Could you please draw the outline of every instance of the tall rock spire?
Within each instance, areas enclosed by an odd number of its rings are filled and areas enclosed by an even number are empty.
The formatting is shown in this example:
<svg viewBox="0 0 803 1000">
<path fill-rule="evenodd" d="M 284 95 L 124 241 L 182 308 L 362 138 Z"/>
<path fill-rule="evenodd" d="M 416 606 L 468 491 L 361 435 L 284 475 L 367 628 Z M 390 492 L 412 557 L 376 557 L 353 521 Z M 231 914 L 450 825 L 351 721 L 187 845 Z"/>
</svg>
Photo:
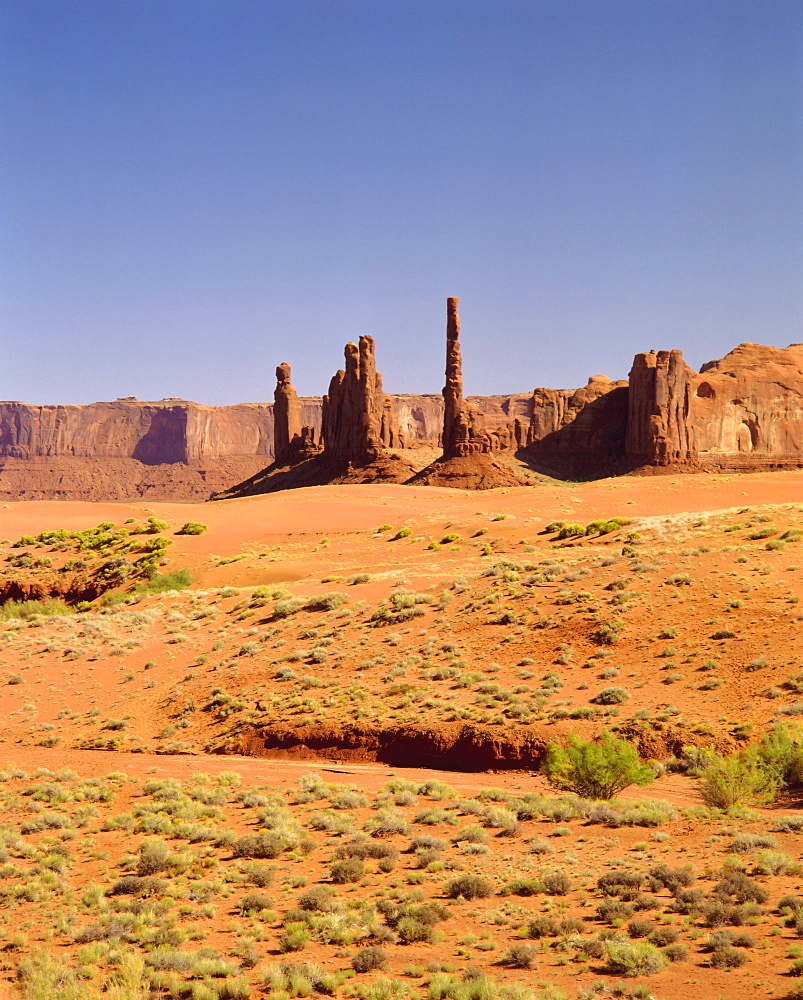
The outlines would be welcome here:
<svg viewBox="0 0 803 1000">
<path fill-rule="evenodd" d="M 462 362 L 459 340 L 460 324 L 458 310 L 458 298 L 450 297 L 447 301 L 447 335 L 445 385 L 443 389 L 444 407 L 444 420 L 442 440 L 444 458 L 491 452 L 491 443 L 484 429 L 484 419 L 481 413 L 463 399 Z"/>
</svg>

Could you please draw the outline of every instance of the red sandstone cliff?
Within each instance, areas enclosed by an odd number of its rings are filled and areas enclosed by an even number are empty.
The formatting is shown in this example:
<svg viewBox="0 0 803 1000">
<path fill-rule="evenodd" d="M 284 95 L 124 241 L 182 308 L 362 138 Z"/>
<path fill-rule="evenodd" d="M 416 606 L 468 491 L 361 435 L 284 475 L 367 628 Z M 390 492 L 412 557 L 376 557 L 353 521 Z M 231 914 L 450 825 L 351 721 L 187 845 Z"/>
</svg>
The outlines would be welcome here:
<svg viewBox="0 0 803 1000">
<path fill-rule="evenodd" d="M 691 384 L 696 374 L 685 365 L 681 350 L 637 353 L 630 374 L 630 381 L 625 456 L 629 462 L 639 465 L 661 466 L 693 464 L 695 460 L 694 435 L 690 421 L 691 399 Z"/>
<path fill-rule="evenodd" d="M 803 344 L 794 344 L 782 349 L 744 342 L 720 360 L 703 365 L 699 374 L 693 376 L 690 387 L 690 432 L 693 438 L 698 462 L 705 467 L 751 470 L 761 468 L 796 467 L 803 465 Z"/>
</svg>

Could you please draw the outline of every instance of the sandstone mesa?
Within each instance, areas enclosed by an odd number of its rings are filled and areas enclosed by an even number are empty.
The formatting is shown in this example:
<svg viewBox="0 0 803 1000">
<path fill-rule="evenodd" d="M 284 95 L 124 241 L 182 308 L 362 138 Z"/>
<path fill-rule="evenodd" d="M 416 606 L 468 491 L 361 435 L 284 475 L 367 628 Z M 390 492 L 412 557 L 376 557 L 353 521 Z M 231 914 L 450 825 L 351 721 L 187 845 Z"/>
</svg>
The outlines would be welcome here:
<svg viewBox="0 0 803 1000">
<path fill-rule="evenodd" d="M 172 398 L 150 403 L 128 398 L 82 406 L 0 403 L 0 495 L 4 499 L 127 499 L 203 500 L 214 494 L 231 495 L 330 482 L 406 481 L 473 488 L 527 484 L 527 471 L 572 478 L 594 478 L 634 471 L 667 469 L 752 471 L 803 466 L 803 344 L 779 348 L 746 343 L 694 373 L 678 350 L 637 353 L 627 380 L 597 375 L 576 391 L 541 388 L 505 396 L 463 398 L 458 299 L 447 299 L 446 379 L 442 395 L 388 395 L 376 366 L 374 339 L 366 335 L 345 346 L 345 367 L 335 374 L 324 397 L 298 397 L 286 361 L 277 367 L 274 402 L 212 407 Z M 416 448 L 442 449 L 442 457 L 429 464 L 414 461 Z"/>
</svg>

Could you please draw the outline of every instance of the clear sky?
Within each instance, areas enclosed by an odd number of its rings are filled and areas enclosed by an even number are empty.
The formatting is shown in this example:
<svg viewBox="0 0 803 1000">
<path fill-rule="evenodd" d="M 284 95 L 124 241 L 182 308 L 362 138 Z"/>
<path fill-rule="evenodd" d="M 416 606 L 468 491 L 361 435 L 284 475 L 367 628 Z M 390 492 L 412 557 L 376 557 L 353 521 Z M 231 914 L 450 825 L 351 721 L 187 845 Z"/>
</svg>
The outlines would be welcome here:
<svg viewBox="0 0 803 1000">
<path fill-rule="evenodd" d="M 466 393 L 490 393 L 582 385 L 592 373 L 625 378 L 636 351 L 680 347 L 694 368 L 746 340 L 783 346 L 803 339 L 803 4 L 798 0 L 3 0 L 0 17 L 0 398 L 46 403 L 173 395 L 215 404 L 272 399 L 275 364 L 288 360 L 300 394 L 321 394 L 341 362 L 344 342 L 372 333 L 387 392 L 439 392 L 443 383 L 446 296 L 460 296 Z"/>
</svg>

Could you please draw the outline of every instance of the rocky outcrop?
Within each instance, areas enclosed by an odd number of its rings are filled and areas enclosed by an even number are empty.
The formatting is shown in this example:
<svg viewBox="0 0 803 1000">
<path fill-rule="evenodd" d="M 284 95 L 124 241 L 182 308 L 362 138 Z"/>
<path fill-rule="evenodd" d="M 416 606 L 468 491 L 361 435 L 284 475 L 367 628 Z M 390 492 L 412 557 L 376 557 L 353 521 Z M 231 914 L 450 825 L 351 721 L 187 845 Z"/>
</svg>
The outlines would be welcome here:
<svg viewBox="0 0 803 1000">
<path fill-rule="evenodd" d="M 401 447 L 403 443 L 393 402 L 384 392 L 381 375 L 376 369 L 374 339 L 369 336 L 361 336 L 358 345 L 349 342 L 344 349 L 345 369 L 336 372 L 322 401 L 322 447 L 311 456 L 301 454 L 301 461 L 278 461 L 254 476 L 216 495 L 213 499 L 219 500 L 317 485 L 374 482 L 406 482 L 414 472 L 413 466 L 392 453 L 391 449 Z M 281 411 L 292 408 L 289 364 L 277 368 L 277 408 L 281 397 Z M 281 438 L 276 440 L 282 456 L 293 453 L 293 441 L 289 440 L 291 429 L 289 423 L 286 433 L 282 423 Z M 296 455 L 305 440 L 314 443 L 312 428 L 304 428 L 296 438 Z"/>
<path fill-rule="evenodd" d="M 630 374 L 627 429 L 625 447 L 625 456 L 628 462 L 638 465 L 663 466 L 693 464 L 695 460 L 692 423 L 690 419 L 691 399 L 691 385 L 695 373 L 687 367 L 680 350 L 664 351 L 636 354 Z"/>
<path fill-rule="evenodd" d="M 446 383 L 442 395 L 386 395 L 375 362 L 374 340 L 369 336 L 345 347 L 346 367 L 331 380 L 328 396 L 299 398 L 291 382 L 289 364 L 278 365 L 274 405 L 204 406 L 178 399 L 142 403 L 133 397 L 83 406 L 32 406 L 17 402 L 0 403 L 0 496 L 4 499 L 135 499 L 203 500 L 213 493 L 232 495 L 232 483 L 248 493 L 329 482 L 404 481 L 433 456 L 421 451 L 418 459 L 393 454 L 406 446 L 443 447 L 443 456 L 409 481 L 471 489 L 523 483 L 522 464 L 557 475 L 592 477 L 648 468 L 766 469 L 803 466 L 803 344 L 781 349 L 746 343 L 696 373 L 686 366 L 681 351 L 652 351 L 636 355 L 628 382 L 595 375 L 579 390 L 540 389 L 507 396 L 463 398 L 458 299 L 447 299 Z"/>
<path fill-rule="evenodd" d="M 593 475 L 597 470 L 613 468 L 622 459 L 628 414 L 628 382 L 623 380 L 614 382 L 604 375 L 591 377 L 586 386 L 573 391 L 538 388 L 532 395 L 530 419 L 526 439 L 526 455 L 536 463 L 555 471 L 577 475 Z"/>
<path fill-rule="evenodd" d="M 279 365 L 276 370 L 277 384 L 274 394 L 274 464 L 278 466 L 293 465 L 312 457 L 320 451 L 316 426 L 303 424 L 303 408 L 295 389 L 291 382 L 291 366 L 286 362 Z"/>
<path fill-rule="evenodd" d="M 782 349 L 743 342 L 721 360 L 702 365 L 699 375 L 692 374 L 689 390 L 689 425 L 695 448 L 695 459 L 702 467 L 743 470 L 798 467 L 803 465 L 803 344 L 794 344 Z"/>
<path fill-rule="evenodd" d="M 376 371 L 374 339 L 369 336 L 361 336 L 358 345 L 350 343 L 345 346 L 345 370 L 339 370 L 331 380 L 328 394 L 322 398 L 322 432 L 324 453 L 328 458 L 363 465 L 378 458 L 384 449 L 402 446 L 398 425 L 391 402 L 384 395 L 381 374 Z"/>
</svg>

